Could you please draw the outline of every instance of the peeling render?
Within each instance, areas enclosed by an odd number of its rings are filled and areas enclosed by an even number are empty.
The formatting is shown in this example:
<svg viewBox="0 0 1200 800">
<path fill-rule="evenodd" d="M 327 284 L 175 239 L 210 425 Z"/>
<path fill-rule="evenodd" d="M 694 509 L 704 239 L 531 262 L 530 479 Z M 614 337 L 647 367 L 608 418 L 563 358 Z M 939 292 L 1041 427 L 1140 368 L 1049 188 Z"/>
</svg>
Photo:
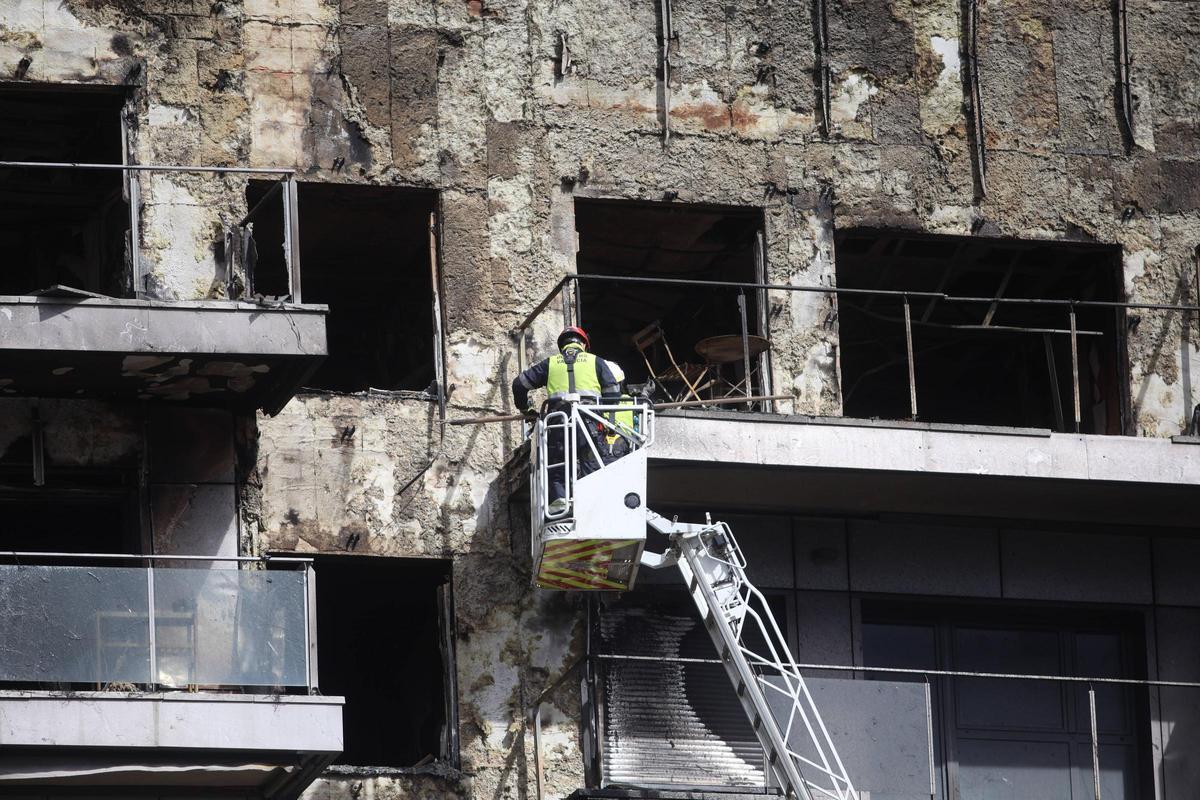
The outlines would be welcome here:
<svg viewBox="0 0 1200 800">
<path fill-rule="evenodd" d="M 655 2 L 551 0 L 66 0 L 19 0 L 0 9 L 0 76 L 8 80 L 126 87 L 133 159 L 140 162 L 295 168 L 303 180 L 437 188 L 441 198 L 441 262 L 450 414 L 508 412 L 507 385 L 517 370 L 511 331 L 560 276 L 575 270 L 574 197 L 750 205 L 765 209 L 766 277 L 777 284 L 833 285 L 833 232 L 855 226 L 1112 243 L 1123 248 L 1127 298 L 1147 302 L 1190 301 L 1200 233 L 1200 54 L 1197 4 L 1146 0 L 1128 4 L 1134 134 L 1127 154 L 1112 90 L 1116 75 L 1111 10 L 1096 0 L 981 2 L 979 40 L 988 194 L 977 200 L 964 110 L 961 6 L 953 0 L 872 0 L 828 5 L 831 135 L 822 139 L 816 123 L 812 18 L 806 6 L 751 1 L 676 3 L 670 147 L 663 148 Z M 289 551 L 454 558 L 462 769 L 385 775 L 332 771 L 309 791 L 310 798 L 526 798 L 533 784 L 529 704 L 581 653 L 581 615 L 576 598 L 529 592 L 523 525 L 495 475 L 519 443 L 517 425 L 444 429 L 434 400 L 419 393 L 302 394 L 274 418 L 239 422 L 238 532 L 241 552 Z M 245 213 L 245 181 L 231 176 L 142 176 L 142 257 L 151 295 L 165 300 L 221 297 L 220 261 L 212 244 Z M 1169 312 L 1133 312 L 1129 321 L 1131 434 L 1164 437 L 1181 432 L 1200 393 L 1200 332 Z M 785 412 L 840 414 L 837 303 L 824 295 L 795 293 L 770 297 L 773 386 L 795 397 Z M 137 458 L 136 421 L 63 400 L 43 410 L 51 459 L 90 465 Z M 558 798 L 582 785 L 577 692 L 569 683 L 550 699 L 545 726 L 548 785 Z M 560 320 L 552 305 L 529 340 L 530 354 L 546 353 Z M 16 415 L 0 414 L 0 451 L 28 441 Z"/>
</svg>

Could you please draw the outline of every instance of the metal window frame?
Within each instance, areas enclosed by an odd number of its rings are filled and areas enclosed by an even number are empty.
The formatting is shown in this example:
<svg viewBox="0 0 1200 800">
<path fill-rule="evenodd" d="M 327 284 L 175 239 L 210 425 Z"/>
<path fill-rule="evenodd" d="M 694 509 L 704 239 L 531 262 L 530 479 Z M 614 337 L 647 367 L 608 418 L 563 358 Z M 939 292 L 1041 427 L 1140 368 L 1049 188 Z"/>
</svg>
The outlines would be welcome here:
<svg viewBox="0 0 1200 800">
<path fill-rule="evenodd" d="M 440 616 L 440 643 L 443 661 L 445 714 L 441 739 L 441 758 L 455 769 L 460 768 L 461 760 L 458 699 L 459 695 L 456 651 L 457 631 L 453 591 L 454 571 L 451 563 L 446 582 L 438 590 L 438 609 Z"/>
<path fill-rule="evenodd" d="M 448 396 L 448 378 L 446 362 L 446 334 L 444 322 L 445 316 L 442 286 L 443 269 L 442 254 L 444 250 L 444 228 L 443 224 L 444 210 L 443 195 L 438 191 L 429 224 L 430 234 L 430 260 L 433 318 L 434 372 L 439 413 L 439 418 L 445 422 Z"/>
</svg>

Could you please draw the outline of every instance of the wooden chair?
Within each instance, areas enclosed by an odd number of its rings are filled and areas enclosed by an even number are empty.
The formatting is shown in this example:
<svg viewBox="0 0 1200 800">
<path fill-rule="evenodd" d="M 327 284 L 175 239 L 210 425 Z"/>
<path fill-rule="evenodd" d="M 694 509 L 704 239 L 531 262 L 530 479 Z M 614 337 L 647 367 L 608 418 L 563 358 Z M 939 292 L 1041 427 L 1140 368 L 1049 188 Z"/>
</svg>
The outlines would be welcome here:
<svg viewBox="0 0 1200 800">
<path fill-rule="evenodd" d="M 655 321 L 631 336 L 633 343 L 642 356 L 651 378 L 658 384 L 680 381 L 683 386 L 677 396 L 671 396 L 672 400 L 688 399 L 703 400 L 698 393 L 712 383 L 704 381 L 708 372 L 708 366 L 686 363 L 680 364 L 675 358 L 659 321 Z M 654 365 L 651 353 L 661 344 L 670 366 L 658 371 Z"/>
</svg>

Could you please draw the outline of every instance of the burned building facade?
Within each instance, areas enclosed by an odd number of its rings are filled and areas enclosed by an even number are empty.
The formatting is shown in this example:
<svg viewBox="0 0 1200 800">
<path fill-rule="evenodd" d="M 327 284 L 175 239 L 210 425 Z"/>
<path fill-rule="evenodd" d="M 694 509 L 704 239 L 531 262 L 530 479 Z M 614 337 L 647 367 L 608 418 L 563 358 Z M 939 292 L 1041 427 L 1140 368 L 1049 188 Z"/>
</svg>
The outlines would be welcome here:
<svg viewBox="0 0 1200 800">
<path fill-rule="evenodd" d="M 1194 410 L 1200 402 L 1200 5 L 1190 0 L 1108 2 L 647 0 L 0 0 L 0 495 L 0 550 L 60 555 L 9 560 L 2 608 L 78 616 L 44 596 L 71 596 L 84 564 L 105 564 L 112 595 L 144 597 L 140 633 L 91 627 L 86 649 L 57 659 L 56 643 L 0 649 L 0 704 L 13 719 L 116 718 L 141 731 L 152 706 L 174 713 L 190 736 L 58 738 L 32 721 L 11 735 L 29 757 L 0 763 L 7 791 L 38 798 L 102 786 L 172 798 L 200 785 L 225 796 L 514 798 L 763 787 L 767 775 L 729 686 L 708 659 L 674 576 L 650 572 L 624 597 L 531 589 L 521 424 L 447 425 L 447 420 L 512 413 L 509 383 L 575 322 L 638 383 L 654 378 L 658 399 L 770 398 L 662 413 L 646 502 L 681 519 L 711 511 L 731 522 L 803 661 L 821 678 L 915 680 L 929 685 L 930 764 L 918 770 L 926 797 L 1082 797 L 1185 798 L 1200 788 L 1199 538 L 1192 513 L 1200 477 Z M 977 673 L 1061 678 L 1024 682 Z M 234 727 L 261 733 L 223 742 Z"/>
</svg>

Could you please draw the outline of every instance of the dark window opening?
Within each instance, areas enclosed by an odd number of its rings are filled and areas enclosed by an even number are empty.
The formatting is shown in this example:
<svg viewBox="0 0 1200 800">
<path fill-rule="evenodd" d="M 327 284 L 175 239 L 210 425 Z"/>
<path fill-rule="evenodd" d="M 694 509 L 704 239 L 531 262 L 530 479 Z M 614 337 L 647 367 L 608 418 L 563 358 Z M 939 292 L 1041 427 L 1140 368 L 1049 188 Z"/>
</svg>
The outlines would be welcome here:
<svg viewBox="0 0 1200 800">
<path fill-rule="evenodd" d="M 1138 614 L 1079 612 L 1060 609 L 1020 609 L 895 602 L 891 600 L 862 602 L 863 666 L 1018 674 L 1144 679 L 1144 633 Z M 931 681 L 939 797 L 986 797 L 994 786 L 1005 786 L 1004 796 L 1069 800 L 1092 793 L 1091 719 L 1087 683 L 934 676 Z M 1149 780 L 1148 701 L 1145 687 L 1096 683 L 1096 715 L 1104 797 L 1132 798 L 1153 795 Z M 904 679 L 892 673 L 867 674 L 882 681 Z"/>
<path fill-rule="evenodd" d="M 130 471 L 46 468 L 42 487 L 33 484 L 33 466 L 27 455 L 32 448 L 18 441 L 8 448 L 0 476 L 0 551 L 78 553 L 142 553 L 141 518 L 135 477 Z"/>
<path fill-rule="evenodd" d="M 0 550 L 22 552 L 95 553 L 137 553 L 140 549 L 136 520 L 125 497 L 97 492 L 90 498 L 50 492 L 30 497 L 22 497 L 0 492 L 0 514 L 4 518 L 3 532 L 0 536 Z M 54 564 L 68 563 L 55 560 Z"/>
<path fill-rule="evenodd" d="M 446 728 L 449 707 L 448 656 L 444 654 L 443 596 L 451 578 L 449 561 L 347 556 L 316 556 L 319 685 L 323 694 L 346 697 L 343 715 L 344 749 L 337 763 L 346 765 L 401 768 L 448 757 Z"/>
<path fill-rule="evenodd" d="M 1060 305 L 965 303 L 910 299 L 918 417 L 922 421 L 1074 430 L 1074 407 L 1069 309 Z M 914 236 L 879 230 L 856 229 L 839 233 L 835 250 L 838 287 L 929 292 L 958 296 L 1120 301 L 1121 273 L 1119 247 L 944 236 Z M 844 415 L 848 417 L 898 419 L 911 418 L 903 303 L 899 297 L 840 295 L 838 301 Z M 1122 432 L 1122 365 L 1124 311 L 1112 308 L 1077 307 L 1081 432 L 1116 434 Z"/>
<path fill-rule="evenodd" d="M 311 388 L 340 391 L 429 389 L 435 380 L 433 294 L 430 224 L 437 198 L 433 192 L 387 187 L 336 184 L 300 183 L 298 205 L 301 294 L 304 303 L 328 304 L 327 332 L 329 356 L 308 383 Z M 253 235 L 256 260 L 253 270 L 253 293 L 281 297 L 289 295 L 287 266 L 283 255 L 282 196 L 278 191 L 255 214 Z M 275 183 L 255 180 L 247 190 L 248 208 L 253 208 Z"/>
<path fill-rule="evenodd" d="M 5 255 L 5 268 L 0 271 L 0 294 L 15 295 L 28 294 L 60 285 L 83 291 L 122 297 L 131 293 L 125 254 L 129 210 L 123 197 L 121 172 L 114 170 L 89 170 L 26 167 L 0 169 L 0 249 Z M 29 88 L 0 85 L 0 161 L 122 163 L 121 116 L 125 98 L 121 92 L 78 88 Z"/>
<path fill-rule="evenodd" d="M 606 275 L 731 282 L 757 282 L 760 278 L 759 243 L 764 224 L 761 209 L 617 201 L 576 200 L 575 222 L 578 238 L 577 269 L 580 275 Z M 742 318 L 738 302 L 739 290 L 716 287 L 594 281 L 581 281 L 579 309 L 596 353 L 621 365 L 631 383 L 642 383 L 648 376 L 647 358 L 656 375 L 670 374 L 672 368 L 661 340 L 646 348 L 646 358 L 634 343 L 635 335 L 657 321 L 676 363 L 695 366 L 684 369 L 693 377 L 701 375 L 706 358 L 696 351 L 696 344 L 711 337 L 730 337 L 726 347 L 741 353 Z M 744 377 L 744 360 L 739 356 L 723 364 L 720 370 L 710 369 L 701 382 L 718 381 L 701 394 L 706 398 L 730 389 Z M 747 333 L 761 335 L 760 300 L 756 290 L 745 291 Z M 663 387 L 674 396 L 680 394 L 681 383 L 669 380 Z M 752 355 L 751 372 L 761 368 L 757 357 Z M 757 376 L 751 386 L 760 389 Z"/>
</svg>

